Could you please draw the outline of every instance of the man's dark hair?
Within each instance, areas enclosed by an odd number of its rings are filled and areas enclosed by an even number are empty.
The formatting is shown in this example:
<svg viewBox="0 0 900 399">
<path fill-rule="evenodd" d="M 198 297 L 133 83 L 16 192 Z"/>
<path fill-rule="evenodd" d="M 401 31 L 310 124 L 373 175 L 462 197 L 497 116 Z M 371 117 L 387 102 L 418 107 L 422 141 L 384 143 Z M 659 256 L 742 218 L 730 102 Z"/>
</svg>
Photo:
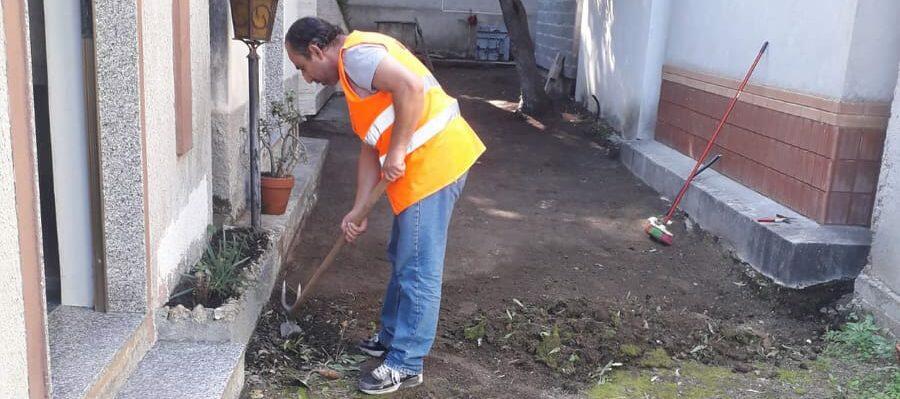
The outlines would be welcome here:
<svg viewBox="0 0 900 399">
<path fill-rule="evenodd" d="M 285 37 L 287 44 L 294 50 L 305 56 L 309 57 L 308 46 L 311 44 L 323 49 L 333 43 L 338 35 L 343 33 L 342 29 L 338 26 L 318 17 L 304 17 L 294 22 L 290 27 Z"/>
</svg>

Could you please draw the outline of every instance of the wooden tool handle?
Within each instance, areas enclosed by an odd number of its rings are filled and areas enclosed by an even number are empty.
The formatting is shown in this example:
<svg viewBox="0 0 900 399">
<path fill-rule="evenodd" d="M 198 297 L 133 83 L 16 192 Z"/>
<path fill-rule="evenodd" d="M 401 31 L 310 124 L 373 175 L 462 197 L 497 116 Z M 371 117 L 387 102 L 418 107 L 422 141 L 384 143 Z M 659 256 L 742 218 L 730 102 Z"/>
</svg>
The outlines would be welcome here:
<svg viewBox="0 0 900 399">
<path fill-rule="evenodd" d="M 282 295 L 282 304 L 289 316 L 295 316 L 299 311 L 299 306 L 307 296 L 311 288 L 316 282 L 322 273 L 329 268 L 342 248 L 347 242 L 343 231 L 341 231 L 331 249 L 322 262 L 317 268 L 310 279 L 307 283 L 304 290 L 302 284 L 298 284 L 297 293 L 297 297 L 293 305 L 288 305 L 286 299 L 286 281 L 283 282 Z M 357 226 L 367 217 L 385 191 L 390 182 L 385 179 L 381 179 L 377 185 L 370 191 L 358 219 L 353 221 Z"/>
</svg>

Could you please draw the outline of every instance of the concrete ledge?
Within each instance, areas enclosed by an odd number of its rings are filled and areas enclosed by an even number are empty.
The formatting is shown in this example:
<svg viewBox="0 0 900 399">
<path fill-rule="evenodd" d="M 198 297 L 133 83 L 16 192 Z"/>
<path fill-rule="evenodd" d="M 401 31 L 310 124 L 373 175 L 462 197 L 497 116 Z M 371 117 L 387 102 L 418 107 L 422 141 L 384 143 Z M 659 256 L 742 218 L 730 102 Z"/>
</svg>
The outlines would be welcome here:
<svg viewBox="0 0 900 399">
<path fill-rule="evenodd" d="M 232 343 L 188 343 L 160 342 L 147 355 L 119 393 L 116 398 L 129 399 L 149 399 L 192 398 L 201 399 L 238 398 L 242 389 L 244 376 L 244 345 Z"/>
<path fill-rule="evenodd" d="M 152 319 L 141 313 L 100 313 L 87 308 L 59 306 L 49 316 L 49 341 L 51 361 L 51 384 L 53 397 L 61 399 L 80 398 L 109 397 L 121 387 L 127 377 L 135 368 L 153 343 L 154 338 Z"/>
<path fill-rule="evenodd" d="M 863 308 L 873 313 L 878 323 L 892 332 L 895 337 L 900 337 L 900 293 L 895 292 L 875 276 L 869 274 L 868 270 L 864 270 L 855 281 L 855 296 L 859 301 Z"/>
<path fill-rule="evenodd" d="M 723 239 L 732 246 L 738 256 L 761 273 L 784 287 L 803 288 L 823 283 L 855 278 L 866 263 L 871 239 L 871 232 L 865 227 L 821 225 L 712 170 L 708 170 L 696 179 L 680 204 L 680 209 L 688 213 L 702 228 Z M 621 160 L 630 171 L 663 195 L 674 198 L 694 164 L 692 159 L 654 140 L 636 140 L 622 142 Z M 756 217 L 773 216 L 776 212 L 796 219 L 790 224 L 762 224 L 755 222 Z"/>
<path fill-rule="evenodd" d="M 308 127 L 345 133 L 350 135 L 354 134 L 348 117 L 349 113 L 344 94 L 339 92 L 331 96 L 321 108 L 317 114 L 308 118 L 303 127 Z"/>
<path fill-rule="evenodd" d="M 161 341 L 232 342 L 246 345 L 255 328 L 261 310 L 269 299 L 283 259 L 316 202 L 319 178 L 328 146 L 328 140 L 303 138 L 308 151 L 308 162 L 297 166 L 294 171 L 295 183 L 286 211 L 283 215 L 262 215 L 262 227 L 269 232 L 270 245 L 257 262 L 249 267 L 245 276 L 249 281 L 239 298 L 230 300 L 219 308 L 209 309 L 198 306 L 191 310 L 179 306 L 174 308 L 164 307 L 156 314 L 157 332 Z M 243 226 L 250 224 L 245 215 Z"/>
</svg>

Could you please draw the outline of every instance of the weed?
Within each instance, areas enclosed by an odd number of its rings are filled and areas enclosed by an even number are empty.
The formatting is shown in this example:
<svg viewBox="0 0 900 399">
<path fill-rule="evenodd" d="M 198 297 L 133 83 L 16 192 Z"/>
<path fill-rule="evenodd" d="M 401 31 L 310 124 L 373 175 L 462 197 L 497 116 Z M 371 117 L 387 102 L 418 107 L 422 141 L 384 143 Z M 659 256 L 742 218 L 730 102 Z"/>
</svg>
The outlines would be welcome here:
<svg viewBox="0 0 900 399">
<path fill-rule="evenodd" d="M 896 371 L 888 374 L 875 372 L 867 375 L 850 380 L 843 388 L 849 398 L 882 399 L 893 399 L 900 398 L 900 372 L 893 368 Z"/>
<path fill-rule="evenodd" d="M 347 346 L 344 338 L 347 330 L 350 326 L 356 323 L 355 319 L 351 320 L 346 320 L 341 322 L 337 342 L 333 349 L 319 348 L 325 360 L 323 365 L 340 372 L 355 371 L 359 370 L 358 364 L 365 360 L 367 356 L 361 355 L 355 355 L 347 352 Z"/>
<path fill-rule="evenodd" d="M 826 351 L 830 354 L 840 357 L 858 358 L 863 360 L 882 359 L 888 359 L 893 355 L 894 346 L 883 334 L 880 328 L 875 324 L 872 316 L 868 315 L 860 321 L 857 315 L 851 315 L 851 319 L 857 320 L 845 324 L 840 330 L 828 331 L 825 335 L 825 340 L 829 343 Z"/>
<path fill-rule="evenodd" d="M 486 334 L 486 319 L 482 317 L 479 317 L 474 324 L 464 329 L 464 336 L 467 340 L 475 342 L 480 346 L 483 338 Z"/>
<path fill-rule="evenodd" d="M 594 371 L 589 374 L 589 378 L 597 381 L 596 384 L 601 385 L 607 382 L 608 380 L 606 376 L 614 367 L 619 367 L 623 366 L 623 363 L 613 361 L 609 361 L 605 366 L 599 367 Z"/>
<path fill-rule="evenodd" d="M 554 326 L 551 331 L 541 333 L 542 337 L 541 342 L 538 344 L 535 356 L 537 360 L 542 362 L 552 369 L 556 369 L 558 367 L 559 353 L 561 349 L 561 343 L 560 334 L 558 326 Z"/>
</svg>

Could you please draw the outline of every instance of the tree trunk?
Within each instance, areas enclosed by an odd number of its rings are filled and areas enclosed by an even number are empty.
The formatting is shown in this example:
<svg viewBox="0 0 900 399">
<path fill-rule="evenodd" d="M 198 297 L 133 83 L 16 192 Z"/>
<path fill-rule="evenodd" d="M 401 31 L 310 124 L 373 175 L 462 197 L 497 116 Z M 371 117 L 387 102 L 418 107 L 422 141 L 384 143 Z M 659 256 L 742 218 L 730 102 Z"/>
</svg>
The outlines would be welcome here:
<svg viewBox="0 0 900 399">
<path fill-rule="evenodd" d="M 534 45 L 530 35 L 526 12 L 521 0 L 499 0 L 503 15 L 511 40 L 513 55 L 516 61 L 516 66 L 520 79 L 522 100 L 520 105 L 523 112 L 533 115 L 540 115 L 549 111 L 552 105 L 549 97 L 543 89 L 543 83 L 536 64 L 534 53 Z"/>
</svg>

